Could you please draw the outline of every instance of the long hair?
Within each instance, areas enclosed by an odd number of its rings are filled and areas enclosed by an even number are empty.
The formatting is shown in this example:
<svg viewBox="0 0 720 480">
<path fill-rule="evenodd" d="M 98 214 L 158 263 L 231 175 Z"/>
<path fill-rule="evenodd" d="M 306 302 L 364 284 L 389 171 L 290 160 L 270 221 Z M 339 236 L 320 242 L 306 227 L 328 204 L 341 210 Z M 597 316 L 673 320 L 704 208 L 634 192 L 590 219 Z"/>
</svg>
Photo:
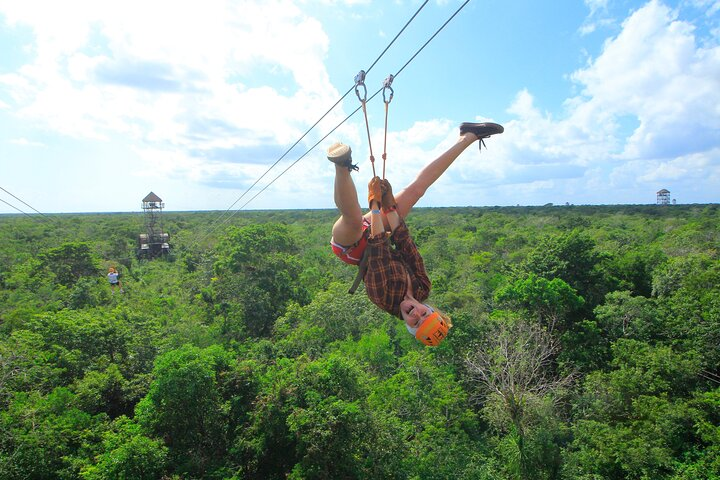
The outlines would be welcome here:
<svg viewBox="0 0 720 480">
<path fill-rule="evenodd" d="M 430 307 L 437 313 L 438 313 L 441 318 L 447 323 L 448 327 L 448 328 L 452 328 L 453 325 L 450 317 L 446 314 L 440 310 L 434 307 Z"/>
</svg>

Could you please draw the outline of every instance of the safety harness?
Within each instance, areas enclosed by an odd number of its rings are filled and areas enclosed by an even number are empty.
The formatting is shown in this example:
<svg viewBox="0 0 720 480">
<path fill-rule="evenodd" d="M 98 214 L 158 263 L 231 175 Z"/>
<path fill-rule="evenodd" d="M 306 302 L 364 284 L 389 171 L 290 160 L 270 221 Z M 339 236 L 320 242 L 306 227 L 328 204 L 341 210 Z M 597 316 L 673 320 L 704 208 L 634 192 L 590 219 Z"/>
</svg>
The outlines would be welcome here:
<svg viewBox="0 0 720 480">
<path fill-rule="evenodd" d="M 372 165 L 373 179 L 376 175 L 375 169 L 375 158 L 373 154 L 366 103 L 367 105 L 367 89 L 365 82 L 366 72 L 362 70 L 355 76 L 355 93 L 361 103 L 366 126 L 370 157 L 371 167 Z M 394 77 L 391 73 L 383 82 L 383 87 L 382 91 L 385 108 L 384 137 L 382 160 L 383 158 L 382 178 L 385 179 L 385 169 L 387 158 L 387 138 L 389 105 L 392 100 L 394 93 L 392 86 L 391 87 Z M 367 268 L 369 245 L 366 245 L 358 267 L 358 271 L 351 287 L 347 293 L 354 294 L 365 275 Z M 362 96 L 360 91 L 362 88 Z"/>
<path fill-rule="evenodd" d="M 367 245 L 364 251 L 360 262 L 358 265 L 358 271 L 352 285 L 348 291 L 349 294 L 354 294 L 362 280 L 367 270 L 367 263 L 368 257 L 369 245 Z"/>
</svg>

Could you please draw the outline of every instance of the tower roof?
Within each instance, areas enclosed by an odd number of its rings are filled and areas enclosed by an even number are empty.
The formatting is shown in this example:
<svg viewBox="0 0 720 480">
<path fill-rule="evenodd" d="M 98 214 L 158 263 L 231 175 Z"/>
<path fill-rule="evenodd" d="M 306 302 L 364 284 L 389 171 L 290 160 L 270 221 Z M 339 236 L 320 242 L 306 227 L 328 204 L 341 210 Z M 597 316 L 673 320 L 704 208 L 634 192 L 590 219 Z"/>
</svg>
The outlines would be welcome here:
<svg viewBox="0 0 720 480">
<path fill-rule="evenodd" d="M 161 198 L 151 191 L 142 201 L 145 202 L 162 202 Z"/>
<path fill-rule="evenodd" d="M 660 194 L 667 194 L 671 192 L 666 189 L 662 189 L 656 193 Z"/>
</svg>

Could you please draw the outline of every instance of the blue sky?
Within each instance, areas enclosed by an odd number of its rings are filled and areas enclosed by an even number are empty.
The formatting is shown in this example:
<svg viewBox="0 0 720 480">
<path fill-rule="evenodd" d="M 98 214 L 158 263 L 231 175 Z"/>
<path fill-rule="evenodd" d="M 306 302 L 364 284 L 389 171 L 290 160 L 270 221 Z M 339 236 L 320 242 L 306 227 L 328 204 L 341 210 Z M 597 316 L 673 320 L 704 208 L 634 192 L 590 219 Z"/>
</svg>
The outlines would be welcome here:
<svg viewBox="0 0 720 480">
<path fill-rule="evenodd" d="M 164 199 L 167 210 L 226 210 L 353 85 L 357 71 L 368 68 L 423 2 L 416 0 L 378 1 L 349 0 L 180 2 L 160 0 L 149 2 L 0 0 L 0 187 L 42 213 L 139 211 L 141 199 L 151 190 Z M 418 206 L 456 206 L 655 203 L 656 192 L 665 187 L 678 203 L 718 203 L 720 188 L 720 0 L 598 0 L 546 2 L 523 0 L 510 2 L 471 0 L 432 42 L 396 77 L 389 116 L 387 176 L 397 189 L 408 183 L 422 166 L 456 141 L 460 122 L 489 120 L 505 125 L 505 133 L 487 141 L 487 150 L 468 149 L 421 201 Z M 335 140 L 350 144 L 361 170 L 354 174 L 362 199 L 371 171 L 363 116 L 356 114 L 247 205 L 248 209 L 332 208 L 333 171 L 324 151 Z M 367 75 L 368 92 L 379 90 L 385 77 L 398 71 L 463 2 L 431 0 Z M 360 105 L 352 93 L 233 207 L 242 206 Z M 368 104 L 374 154 L 382 154 L 384 109 L 380 96 Z M 27 206 L 0 189 L 0 199 L 32 214 Z M 0 214 L 18 211 L 0 201 Z"/>
</svg>

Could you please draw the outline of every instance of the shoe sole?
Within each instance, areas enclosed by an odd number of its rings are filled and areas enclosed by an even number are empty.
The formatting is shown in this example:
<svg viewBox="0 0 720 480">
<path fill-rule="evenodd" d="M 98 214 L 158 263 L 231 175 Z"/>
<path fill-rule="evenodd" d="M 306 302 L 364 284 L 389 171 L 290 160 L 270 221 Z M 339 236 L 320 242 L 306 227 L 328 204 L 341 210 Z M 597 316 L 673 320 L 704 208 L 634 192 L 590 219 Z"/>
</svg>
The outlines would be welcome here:
<svg viewBox="0 0 720 480">
<path fill-rule="evenodd" d="M 339 165 L 344 166 L 348 166 L 351 162 L 351 151 L 350 147 L 344 144 L 338 142 L 329 147 L 327 151 L 327 156 L 328 160 Z"/>
<path fill-rule="evenodd" d="M 460 125 L 460 134 L 468 133 L 472 133 L 481 138 L 487 138 L 492 135 L 499 134 L 504 132 L 504 127 L 498 124 L 490 122 L 476 123 L 469 122 L 465 122 Z M 479 130 L 491 130 L 488 132 L 484 131 L 475 133 Z"/>
</svg>

